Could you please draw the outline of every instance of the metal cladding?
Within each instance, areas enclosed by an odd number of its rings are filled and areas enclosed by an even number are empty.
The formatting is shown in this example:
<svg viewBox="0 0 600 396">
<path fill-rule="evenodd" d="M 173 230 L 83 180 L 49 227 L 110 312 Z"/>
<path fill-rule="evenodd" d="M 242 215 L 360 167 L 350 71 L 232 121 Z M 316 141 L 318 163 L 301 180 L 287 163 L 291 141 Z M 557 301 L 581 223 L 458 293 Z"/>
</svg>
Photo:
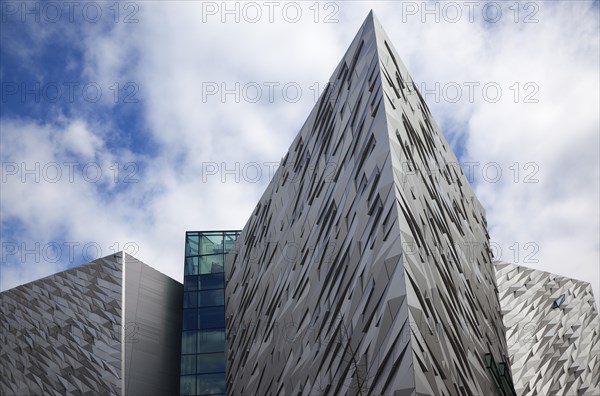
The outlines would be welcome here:
<svg viewBox="0 0 600 396">
<path fill-rule="evenodd" d="M 516 390 L 519 395 L 600 395 L 600 322 L 591 287 L 588 283 L 509 263 L 496 262 L 496 272 L 499 295 L 503 314 L 511 366 Z"/>
<path fill-rule="evenodd" d="M 125 360 L 124 395 L 137 395 L 150 396 L 177 395 L 179 387 L 179 373 L 181 342 L 183 285 L 131 256 L 126 255 L 125 270 L 125 293 L 124 300 L 125 312 L 122 333 Z"/>
<path fill-rule="evenodd" d="M 78 389 L 83 395 L 98 391 L 107 394 L 120 394 L 121 384 L 121 344 L 117 333 L 121 325 L 122 307 L 121 300 L 122 280 L 120 264 L 109 256 L 0 293 L 1 326 L 0 341 L 2 348 L 0 355 L 0 394 L 15 395 L 43 394 L 52 395 L 73 393 Z"/>
<path fill-rule="evenodd" d="M 181 309 L 182 285 L 128 255 L 124 272 L 122 254 L 118 253 L 0 293 L 0 394 L 5 395 L 102 395 L 172 394 L 179 384 L 178 371 L 181 334 Z"/>
<path fill-rule="evenodd" d="M 301 394 L 476 395 L 513 394 L 507 362 L 507 349 L 490 252 L 484 212 L 451 150 L 378 21 L 370 13 L 333 75 L 327 88 L 300 131 L 226 261 L 227 373 L 229 395 Z"/>
</svg>

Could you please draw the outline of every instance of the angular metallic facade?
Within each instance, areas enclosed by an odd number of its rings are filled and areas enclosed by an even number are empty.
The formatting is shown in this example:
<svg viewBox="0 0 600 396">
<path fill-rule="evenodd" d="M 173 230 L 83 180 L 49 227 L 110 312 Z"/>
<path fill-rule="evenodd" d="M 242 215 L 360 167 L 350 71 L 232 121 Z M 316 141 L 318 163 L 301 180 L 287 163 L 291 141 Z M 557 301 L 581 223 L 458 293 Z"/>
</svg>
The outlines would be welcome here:
<svg viewBox="0 0 600 396">
<path fill-rule="evenodd" d="M 179 388 L 179 370 L 181 334 L 182 300 L 183 285 L 131 256 L 126 255 L 124 275 L 125 279 L 124 300 L 123 333 L 121 337 L 124 355 L 124 395 L 130 396 L 176 395 Z"/>
<path fill-rule="evenodd" d="M 126 254 L 118 253 L 91 262 L 0 293 L 0 395 L 64 395 L 69 394 L 92 395 L 153 395 L 176 394 L 179 383 L 179 351 L 181 335 L 181 311 L 182 285 Z"/>
<path fill-rule="evenodd" d="M 227 369 L 228 395 L 300 394 L 451 395 L 514 395 L 507 363 L 507 350 L 489 245 L 484 211 L 470 187 L 456 159 L 379 22 L 370 14 L 331 78 L 328 86 L 309 116 L 237 241 L 238 245 L 226 260 Z"/>
<path fill-rule="evenodd" d="M 496 271 L 498 289 L 506 332 L 509 353 L 515 387 L 519 395 L 600 395 L 600 321 L 591 286 L 589 283 L 509 263 L 496 262 Z"/>
</svg>

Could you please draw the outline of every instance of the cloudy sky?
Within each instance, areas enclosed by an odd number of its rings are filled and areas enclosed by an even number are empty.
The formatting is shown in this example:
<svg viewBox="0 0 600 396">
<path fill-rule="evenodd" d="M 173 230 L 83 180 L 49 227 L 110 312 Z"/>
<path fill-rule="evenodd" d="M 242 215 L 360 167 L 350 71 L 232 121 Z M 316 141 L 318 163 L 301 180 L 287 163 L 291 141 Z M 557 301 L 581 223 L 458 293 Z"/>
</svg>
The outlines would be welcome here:
<svg viewBox="0 0 600 396">
<path fill-rule="evenodd" d="M 591 282 L 599 301 L 599 4 L 591 1 L 501 2 L 239 2 L 157 1 L 52 3 L 3 1 L 0 48 L 2 177 L 1 192 L 2 253 L 0 286 L 3 290 L 123 249 L 175 279 L 182 280 L 185 230 L 242 229 L 271 176 L 370 9 L 377 15 L 456 152 L 486 211 L 495 257 Z"/>
</svg>

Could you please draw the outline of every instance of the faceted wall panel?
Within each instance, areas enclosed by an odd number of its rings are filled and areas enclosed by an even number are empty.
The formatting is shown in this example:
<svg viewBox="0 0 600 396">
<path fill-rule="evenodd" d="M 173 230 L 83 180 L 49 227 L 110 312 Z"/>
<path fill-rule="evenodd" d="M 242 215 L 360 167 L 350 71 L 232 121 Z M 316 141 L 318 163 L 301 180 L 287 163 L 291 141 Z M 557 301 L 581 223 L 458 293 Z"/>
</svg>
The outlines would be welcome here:
<svg viewBox="0 0 600 396">
<path fill-rule="evenodd" d="M 60 395 L 80 393 L 86 395 L 99 394 L 121 394 L 121 347 L 120 334 L 122 307 L 121 303 L 122 283 L 122 272 L 119 258 L 110 256 L 0 293 L 0 395 Z"/>
<path fill-rule="evenodd" d="M 0 395 L 154 395 L 177 394 L 179 385 L 179 361 L 181 334 L 182 285 L 130 256 L 118 253 L 0 293 Z"/>
<path fill-rule="evenodd" d="M 380 394 L 391 395 L 512 394 L 509 371 L 501 369 L 508 359 L 483 211 L 448 145 L 435 123 L 377 20 L 370 14 L 331 78 L 328 87 L 309 116 L 237 241 L 238 245 L 226 259 L 226 273 L 229 277 L 226 289 L 228 394 Z M 434 177 L 425 172 L 426 165 L 439 171 Z"/>
<path fill-rule="evenodd" d="M 507 329 L 506 333 L 515 388 L 520 395 L 600 395 L 600 322 L 591 287 L 588 283 L 517 265 L 496 261 L 496 273 L 504 323 Z"/>
<path fill-rule="evenodd" d="M 406 274 L 407 299 L 417 393 L 430 395 L 455 394 L 491 395 L 495 392 L 509 394 L 513 392 L 509 371 L 495 376 L 495 365 L 508 366 L 507 348 L 504 336 L 484 210 L 471 188 L 451 148 L 433 119 L 429 110 L 385 32 L 378 27 L 378 50 L 387 123 L 388 140 L 390 144 L 400 237 L 403 253 L 401 262 Z"/>
</svg>

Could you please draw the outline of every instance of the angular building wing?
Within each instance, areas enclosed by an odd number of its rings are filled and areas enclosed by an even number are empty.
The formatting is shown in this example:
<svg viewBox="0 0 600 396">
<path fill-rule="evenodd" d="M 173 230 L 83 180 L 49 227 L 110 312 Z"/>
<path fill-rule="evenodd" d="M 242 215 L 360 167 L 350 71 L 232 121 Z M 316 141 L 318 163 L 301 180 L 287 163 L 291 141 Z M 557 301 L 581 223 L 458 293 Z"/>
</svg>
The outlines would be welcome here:
<svg viewBox="0 0 600 396">
<path fill-rule="evenodd" d="M 446 395 L 456 394 L 513 395 L 507 360 L 507 351 L 483 211 L 456 159 L 379 22 L 370 14 L 331 78 L 329 84 L 289 149 L 274 177 L 238 239 L 238 246 L 225 262 L 229 280 L 226 287 L 228 394 L 347 394 Z"/>
<path fill-rule="evenodd" d="M 155 270 L 129 255 L 118 253 L 91 262 L 0 293 L 0 395 L 63 395 L 68 394 L 91 395 L 155 395 L 176 394 L 179 384 L 179 363 L 181 332 L 181 303 L 183 287 L 180 283 Z"/>
<path fill-rule="evenodd" d="M 496 262 L 496 271 L 499 293 L 506 333 L 511 366 L 516 390 L 519 395 L 600 395 L 600 321 L 591 286 L 589 283 L 505 262 Z"/>
</svg>

